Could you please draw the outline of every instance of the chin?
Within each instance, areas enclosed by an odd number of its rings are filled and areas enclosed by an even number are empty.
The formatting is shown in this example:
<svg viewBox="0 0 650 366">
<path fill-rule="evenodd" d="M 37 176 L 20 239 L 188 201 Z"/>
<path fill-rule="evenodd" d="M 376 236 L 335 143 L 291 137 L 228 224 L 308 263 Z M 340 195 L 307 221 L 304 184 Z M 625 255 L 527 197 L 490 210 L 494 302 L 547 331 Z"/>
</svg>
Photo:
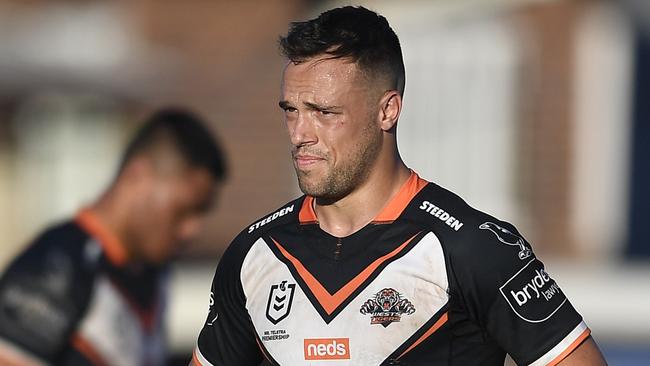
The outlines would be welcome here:
<svg viewBox="0 0 650 366">
<path fill-rule="evenodd" d="M 310 183 L 311 182 L 306 182 L 306 179 L 299 179 L 298 184 L 301 191 L 305 194 L 313 197 L 317 197 L 322 196 L 324 192 L 323 191 L 318 189 L 318 184 Z"/>
</svg>

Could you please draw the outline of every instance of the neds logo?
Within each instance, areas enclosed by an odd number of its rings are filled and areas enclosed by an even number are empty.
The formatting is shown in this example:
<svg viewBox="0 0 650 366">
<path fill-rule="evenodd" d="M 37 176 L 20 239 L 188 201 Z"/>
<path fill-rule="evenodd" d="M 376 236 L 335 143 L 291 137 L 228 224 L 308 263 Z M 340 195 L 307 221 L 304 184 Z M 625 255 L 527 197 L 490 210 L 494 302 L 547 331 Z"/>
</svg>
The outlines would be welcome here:
<svg viewBox="0 0 650 366">
<path fill-rule="evenodd" d="M 304 339 L 304 350 L 305 360 L 341 360 L 350 359 L 349 344 L 349 338 L 322 338 L 318 339 Z"/>
</svg>

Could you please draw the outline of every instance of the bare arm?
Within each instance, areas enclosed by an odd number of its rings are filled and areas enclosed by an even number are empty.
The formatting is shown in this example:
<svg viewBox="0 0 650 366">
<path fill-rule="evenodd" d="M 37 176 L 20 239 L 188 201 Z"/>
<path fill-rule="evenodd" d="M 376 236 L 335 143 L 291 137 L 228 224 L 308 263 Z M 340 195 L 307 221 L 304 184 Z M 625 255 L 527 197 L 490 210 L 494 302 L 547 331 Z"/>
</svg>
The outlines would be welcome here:
<svg viewBox="0 0 650 366">
<path fill-rule="evenodd" d="M 27 360 L 19 360 L 14 357 L 7 357 L 7 355 L 0 354 L 0 364 L 7 366 L 36 366 L 36 364 L 31 364 L 27 362 L 25 361 Z"/>
<path fill-rule="evenodd" d="M 37 360 L 6 344 L 0 340 L 0 365 L 7 366 L 44 366 L 45 364 Z"/>
<path fill-rule="evenodd" d="M 559 366 L 596 366 L 607 365 L 607 364 L 597 345 L 591 336 L 590 336 L 568 355 L 557 364 Z"/>
</svg>

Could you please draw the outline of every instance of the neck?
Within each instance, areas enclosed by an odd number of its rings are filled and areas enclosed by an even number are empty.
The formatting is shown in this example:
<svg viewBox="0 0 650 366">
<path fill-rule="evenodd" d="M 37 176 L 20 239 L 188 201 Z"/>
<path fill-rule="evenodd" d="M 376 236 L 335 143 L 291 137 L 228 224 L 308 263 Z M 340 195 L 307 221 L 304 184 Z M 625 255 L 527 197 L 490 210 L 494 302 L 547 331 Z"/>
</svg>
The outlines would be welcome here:
<svg viewBox="0 0 650 366">
<path fill-rule="evenodd" d="M 400 159 L 396 159 L 387 164 L 377 164 L 363 183 L 348 195 L 332 203 L 322 204 L 322 201 L 316 200 L 314 209 L 317 216 L 321 229 L 337 237 L 345 237 L 361 229 L 373 220 L 398 192 L 402 186 L 408 179 L 410 175 L 410 171 Z"/>
<path fill-rule="evenodd" d="M 128 208 L 124 205 L 119 203 L 121 199 L 119 189 L 117 186 L 112 186 L 95 202 L 90 207 L 101 222 L 119 241 L 120 245 L 123 245 L 129 257 L 132 255 L 132 248 L 130 248 L 128 244 L 129 242 L 126 228 L 129 215 Z"/>
</svg>

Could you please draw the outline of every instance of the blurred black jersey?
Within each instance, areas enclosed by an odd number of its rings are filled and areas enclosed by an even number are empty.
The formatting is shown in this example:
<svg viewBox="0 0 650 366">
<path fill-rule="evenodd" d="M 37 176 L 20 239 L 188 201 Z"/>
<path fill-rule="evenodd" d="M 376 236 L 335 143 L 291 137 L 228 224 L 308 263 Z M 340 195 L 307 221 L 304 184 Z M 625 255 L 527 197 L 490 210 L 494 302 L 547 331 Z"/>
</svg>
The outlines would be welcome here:
<svg viewBox="0 0 650 366">
<path fill-rule="evenodd" d="M 336 361 L 348 365 L 503 365 L 506 352 L 519 364 L 543 365 L 556 363 L 589 335 L 589 329 L 526 242 L 513 226 L 472 208 L 454 194 L 413 174 L 400 191 L 370 224 L 347 237 L 337 238 L 320 229 L 313 207 L 313 198 L 303 196 L 253 224 L 237 237 L 221 259 L 213 281 L 210 310 L 193 356 L 197 365 L 233 365 L 336 365 Z"/>
<path fill-rule="evenodd" d="M 101 224 L 90 210 L 84 210 L 72 221 L 50 228 L 33 242 L 6 270 L 0 278 L 0 348 L 6 352 L 16 352 L 38 364 L 48 364 L 65 366 L 96 365 L 162 365 L 165 360 L 161 312 L 165 278 L 164 271 L 156 268 L 136 267 L 127 263 L 123 247 Z"/>
</svg>

